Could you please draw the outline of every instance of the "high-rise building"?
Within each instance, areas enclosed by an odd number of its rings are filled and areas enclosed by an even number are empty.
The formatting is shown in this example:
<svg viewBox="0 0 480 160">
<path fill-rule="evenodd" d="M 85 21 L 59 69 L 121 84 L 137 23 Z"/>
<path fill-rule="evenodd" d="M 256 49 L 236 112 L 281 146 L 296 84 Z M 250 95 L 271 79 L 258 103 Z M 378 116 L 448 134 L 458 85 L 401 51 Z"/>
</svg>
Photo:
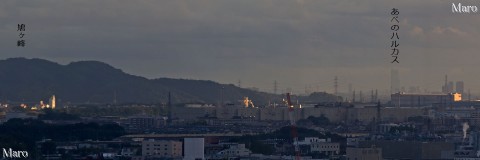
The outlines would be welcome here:
<svg viewBox="0 0 480 160">
<path fill-rule="evenodd" d="M 53 95 L 49 100 L 49 106 L 52 108 L 50 109 L 55 109 L 56 105 L 55 95 Z"/>
<path fill-rule="evenodd" d="M 464 92 L 464 82 L 462 81 L 457 81 L 456 83 L 456 87 L 455 91 L 458 93 L 459 93 L 463 94 Z"/>
<path fill-rule="evenodd" d="M 448 75 L 445 75 L 444 85 L 442 87 L 442 92 L 444 93 L 448 93 L 448 90 L 447 92 L 448 89 L 447 90 L 448 87 Z"/>
<path fill-rule="evenodd" d="M 398 70 L 394 69 L 392 69 L 391 72 L 391 90 L 390 88 L 391 93 L 395 93 L 400 92 L 400 85 L 399 74 Z"/>
<path fill-rule="evenodd" d="M 445 75 L 445 81 L 443 86 L 442 87 L 442 92 L 445 93 L 453 93 L 454 91 L 454 85 L 453 81 L 448 81 L 448 77 L 449 76 Z"/>
<path fill-rule="evenodd" d="M 448 82 L 447 89 L 447 93 L 453 93 L 454 91 L 454 83 L 455 82 L 452 81 Z"/>
</svg>

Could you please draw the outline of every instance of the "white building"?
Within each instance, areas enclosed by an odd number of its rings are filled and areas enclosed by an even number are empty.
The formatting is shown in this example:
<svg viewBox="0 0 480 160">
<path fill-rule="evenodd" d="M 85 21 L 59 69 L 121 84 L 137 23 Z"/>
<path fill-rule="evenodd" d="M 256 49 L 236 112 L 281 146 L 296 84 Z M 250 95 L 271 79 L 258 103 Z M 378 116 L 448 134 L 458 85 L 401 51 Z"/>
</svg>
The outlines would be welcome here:
<svg viewBox="0 0 480 160">
<path fill-rule="evenodd" d="M 202 160 L 205 158 L 204 155 L 204 138 L 184 138 L 184 160 Z"/>
<path fill-rule="evenodd" d="M 310 151 L 313 152 L 318 152 L 322 153 L 326 155 L 334 155 L 339 154 L 340 150 L 340 145 L 339 143 L 329 142 L 315 142 L 311 144 Z"/>
<path fill-rule="evenodd" d="M 298 145 L 311 145 L 312 143 L 319 142 L 327 142 L 327 139 L 322 139 L 315 137 L 304 137 L 306 138 L 302 141 L 298 141 Z"/>
</svg>

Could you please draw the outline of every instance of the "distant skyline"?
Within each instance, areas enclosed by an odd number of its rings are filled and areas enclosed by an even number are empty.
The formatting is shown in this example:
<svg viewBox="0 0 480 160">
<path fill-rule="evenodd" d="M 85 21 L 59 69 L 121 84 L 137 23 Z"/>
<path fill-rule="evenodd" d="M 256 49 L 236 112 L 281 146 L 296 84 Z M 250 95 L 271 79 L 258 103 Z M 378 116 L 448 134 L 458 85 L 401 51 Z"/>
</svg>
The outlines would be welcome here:
<svg viewBox="0 0 480 160">
<path fill-rule="evenodd" d="M 464 81 L 465 91 L 480 92 L 479 50 L 480 46 L 480 13 L 466 14 L 453 14 L 451 8 L 453 3 L 461 3 L 467 5 L 480 5 L 480 2 L 472 0 L 408 0 L 402 1 L 382 0 L 349 1 L 341 0 L 329 1 L 307 0 L 228 0 L 122 1 L 114 0 L 92 1 L 56 1 L 52 0 L 28 1 L 7 0 L 0 2 L 0 59 L 17 57 L 38 58 L 66 64 L 73 61 L 92 60 L 105 62 L 130 74 L 153 78 L 161 77 L 211 80 L 222 83 L 235 84 L 240 80 L 243 88 L 256 87 L 262 91 L 273 92 L 274 81 L 278 82 L 278 93 L 290 87 L 297 93 L 303 93 L 306 88 L 333 93 L 334 77 L 338 76 L 339 92 L 348 92 L 348 86 L 352 83 L 352 89 L 368 91 L 375 88 L 381 91 L 390 89 L 390 69 L 398 69 L 400 85 L 407 89 L 411 86 L 419 86 L 423 89 L 440 92 L 444 83 L 444 77 L 447 73 L 450 81 Z M 390 64 L 390 12 L 392 8 L 399 8 L 400 32 L 400 64 Z M 26 48 L 14 46 L 18 39 L 17 24 L 26 24 Z"/>
</svg>

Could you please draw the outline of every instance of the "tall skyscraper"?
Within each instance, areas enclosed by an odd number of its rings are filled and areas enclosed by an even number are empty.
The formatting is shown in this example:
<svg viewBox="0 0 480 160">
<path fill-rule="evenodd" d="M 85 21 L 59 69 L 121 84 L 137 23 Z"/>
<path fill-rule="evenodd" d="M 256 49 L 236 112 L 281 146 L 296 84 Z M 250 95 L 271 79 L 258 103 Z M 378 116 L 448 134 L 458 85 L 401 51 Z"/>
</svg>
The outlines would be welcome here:
<svg viewBox="0 0 480 160">
<path fill-rule="evenodd" d="M 400 85 L 399 74 L 398 70 L 394 69 L 392 69 L 391 72 L 391 90 L 390 88 L 391 93 L 395 93 L 400 92 Z"/>
<path fill-rule="evenodd" d="M 53 109 L 55 109 L 56 105 L 55 95 L 53 95 L 49 100 L 49 106 Z"/>
<path fill-rule="evenodd" d="M 351 83 L 349 83 L 348 86 L 348 94 L 346 95 L 351 95 L 353 92 L 353 87 Z M 354 97 L 345 96 L 348 97 L 351 99 Z"/>
<path fill-rule="evenodd" d="M 444 84 L 442 87 L 442 92 L 444 93 L 448 93 L 448 75 L 445 75 L 445 79 Z"/>
<path fill-rule="evenodd" d="M 463 94 L 464 92 L 464 82 L 462 81 L 457 81 L 456 83 L 456 87 L 455 91 L 458 93 L 459 93 Z"/>
</svg>

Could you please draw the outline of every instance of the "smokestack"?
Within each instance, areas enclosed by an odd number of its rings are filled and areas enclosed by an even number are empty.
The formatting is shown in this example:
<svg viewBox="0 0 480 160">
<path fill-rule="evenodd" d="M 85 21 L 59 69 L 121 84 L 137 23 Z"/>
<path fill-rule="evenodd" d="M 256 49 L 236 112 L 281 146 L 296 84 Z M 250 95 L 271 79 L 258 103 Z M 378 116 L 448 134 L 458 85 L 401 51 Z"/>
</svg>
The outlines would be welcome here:
<svg viewBox="0 0 480 160">
<path fill-rule="evenodd" d="M 362 91 L 359 92 L 360 99 L 360 103 L 363 103 L 364 101 Z"/>
<path fill-rule="evenodd" d="M 374 103 L 375 102 L 374 91 L 372 88 L 371 93 L 371 101 L 370 99 L 371 102 L 369 103 Z"/>
<path fill-rule="evenodd" d="M 334 92 L 335 96 L 338 96 L 338 80 L 337 76 L 335 76 L 334 81 Z"/>
<path fill-rule="evenodd" d="M 168 95 L 168 105 L 167 103 L 168 111 L 168 119 L 167 119 L 169 123 L 172 121 L 172 110 L 171 97 L 171 93 L 169 90 Z"/>
<path fill-rule="evenodd" d="M 168 92 L 168 107 L 171 107 L 171 92 Z"/>
<path fill-rule="evenodd" d="M 470 89 L 468 89 L 468 101 L 471 101 L 471 96 Z"/>
<path fill-rule="evenodd" d="M 277 94 L 277 81 L 275 79 L 274 84 L 274 94 Z"/>
<path fill-rule="evenodd" d="M 353 93 L 352 102 L 355 103 L 355 90 L 353 90 Z"/>
<path fill-rule="evenodd" d="M 221 102 L 220 107 L 223 107 L 224 103 L 224 90 L 225 88 L 226 87 L 222 86 L 221 93 Z"/>
</svg>

